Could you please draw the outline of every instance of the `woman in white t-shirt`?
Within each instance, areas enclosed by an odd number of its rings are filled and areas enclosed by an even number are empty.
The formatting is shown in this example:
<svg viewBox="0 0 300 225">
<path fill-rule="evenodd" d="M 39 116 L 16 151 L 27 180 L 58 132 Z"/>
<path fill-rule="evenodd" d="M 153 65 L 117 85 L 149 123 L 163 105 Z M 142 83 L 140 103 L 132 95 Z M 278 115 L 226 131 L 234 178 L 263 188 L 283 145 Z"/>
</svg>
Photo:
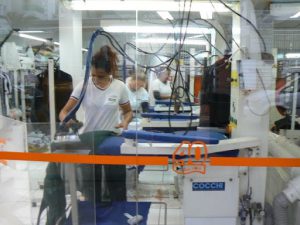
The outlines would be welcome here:
<svg viewBox="0 0 300 225">
<path fill-rule="evenodd" d="M 93 154 L 110 154 L 111 148 L 102 148 L 102 144 L 110 138 L 117 138 L 114 133 L 119 133 L 120 128 L 126 129 L 132 118 L 132 112 L 126 86 L 123 82 L 117 79 L 117 54 L 108 46 L 104 46 L 92 57 L 92 62 L 91 77 L 89 78 L 87 88 L 81 106 L 83 109 L 84 115 L 83 128 L 79 137 L 84 144 L 88 145 L 91 149 Z M 103 194 L 106 193 L 102 188 L 102 171 L 104 167 L 105 179 L 105 185 L 108 189 L 110 194 L 110 201 L 126 201 L 126 167 L 122 165 L 91 165 L 81 165 L 83 176 L 83 186 L 82 191 L 87 199 L 94 200 L 99 203 L 103 203 Z M 61 122 L 70 110 L 74 107 L 80 98 L 83 82 L 76 86 L 67 103 L 59 114 Z M 124 117 L 120 124 L 120 108 Z"/>
<path fill-rule="evenodd" d="M 128 125 L 132 118 L 132 112 L 126 86 L 123 82 L 117 79 L 117 57 L 115 52 L 108 46 L 104 46 L 93 56 L 92 63 L 91 76 L 88 81 L 87 89 L 81 105 L 84 112 L 84 123 L 82 133 L 93 131 L 110 131 L 118 133 L 120 128 L 127 129 Z M 67 114 L 76 104 L 80 96 L 83 84 L 83 81 L 77 85 L 73 91 L 69 100 L 60 113 L 60 120 L 62 121 Z M 123 116 L 123 120 L 119 124 L 119 108 L 121 109 Z"/>
<path fill-rule="evenodd" d="M 164 69 L 157 74 L 157 79 L 154 80 L 151 85 L 151 104 L 152 106 L 155 105 L 155 100 L 166 100 L 171 98 L 172 91 L 170 82 L 171 80 L 171 72 L 170 68 L 165 68 L 167 69 Z"/>
<path fill-rule="evenodd" d="M 149 102 L 149 95 L 145 88 L 146 79 L 145 75 L 141 72 L 140 72 L 136 74 L 135 73 L 131 73 L 127 83 L 128 91 L 129 98 L 130 102 L 133 112 L 136 112 L 141 111 L 142 107 L 141 104 L 144 102 Z"/>
</svg>

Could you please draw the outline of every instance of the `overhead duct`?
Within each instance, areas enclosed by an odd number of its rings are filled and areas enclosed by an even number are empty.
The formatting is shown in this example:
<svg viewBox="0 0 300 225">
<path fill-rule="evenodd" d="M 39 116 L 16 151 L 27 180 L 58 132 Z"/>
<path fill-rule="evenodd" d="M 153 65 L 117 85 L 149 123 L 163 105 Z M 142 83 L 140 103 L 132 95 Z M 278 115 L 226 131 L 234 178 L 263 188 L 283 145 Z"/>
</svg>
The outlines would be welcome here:
<svg viewBox="0 0 300 225">
<path fill-rule="evenodd" d="M 292 19 L 291 17 L 300 12 L 300 3 L 272 3 L 270 6 L 270 15 L 274 17 L 274 19 L 279 20 L 283 20 Z"/>
</svg>

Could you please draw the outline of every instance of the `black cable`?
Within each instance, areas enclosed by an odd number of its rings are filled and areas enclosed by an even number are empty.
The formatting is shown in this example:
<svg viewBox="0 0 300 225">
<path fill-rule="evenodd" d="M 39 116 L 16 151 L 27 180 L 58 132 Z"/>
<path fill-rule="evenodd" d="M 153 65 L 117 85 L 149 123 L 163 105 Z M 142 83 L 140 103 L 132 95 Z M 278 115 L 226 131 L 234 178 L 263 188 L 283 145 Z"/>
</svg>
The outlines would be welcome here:
<svg viewBox="0 0 300 225">
<path fill-rule="evenodd" d="M 152 55 L 157 58 L 160 62 L 164 62 L 157 53 L 148 52 L 143 50 L 139 48 L 135 45 L 129 42 L 126 42 L 125 45 L 127 45 L 139 52 L 144 54 L 147 55 Z M 169 58 L 169 57 L 165 55 L 160 55 L 167 58 Z M 167 44 L 165 43 L 162 47 Z"/>
<path fill-rule="evenodd" d="M 135 59 L 134 61 L 125 51 L 115 38 L 109 33 L 102 30 L 97 30 L 93 35 L 93 40 L 94 40 L 96 36 L 101 35 L 107 38 L 110 43 L 116 50 L 119 53 L 125 57 L 132 62 L 135 63 Z M 165 61 L 161 63 L 154 66 L 146 66 L 138 64 L 138 66 L 139 66 L 146 69 L 152 69 L 158 67 L 162 65 L 166 65 L 169 67 L 174 60 L 177 59 L 176 61 L 177 65 L 176 70 L 175 79 L 174 83 L 175 83 L 176 82 L 178 70 L 179 70 L 183 82 L 184 84 L 184 80 L 183 78 L 180 70 L 180 66 L 179 62 L 181 50 L 183 45 L 183 41 L 179 47 L 179 51 L 176 51 L 174 55 L 172 57 Z M 68 121 L 71 117 L 72 118 L 74 113 L 77 109 L 78 105 L 80 105 L 80 103 L 74 107 L 74 110 L 65 117 L 64 122 Z M 173 83 L 172 91 L 172 95 L 174 92 L 174 84 Z M 187 28 L 189 19 L 188 21 L 187 19 L 186 28 Z M 186 36 L 186 31 L 183 38 L 184 40 Z M 90 52 L 92 47 L 90 46 L 89 45 Z M 89 43 L 91 46 L 93 41 Z M 89 60 L 87 60 L 87 63 L 89 63 Z M 189 99 L 189 94 L 187 94 L 187 95 Z M 190 14 L 189 12 L 188 17 L 188 19 Z M 169 109 L 169 114 L 170 112 L 170 107 Z M 183 86 L 184 90 L 186 89 Z M 91 51 L 89 54 L 91 55 Z M 181 33 L 180 36 L 181 38 Z M 88 66 L 90 65 L 85 65 Z M 171 103 L 171 98 L 170 101 Z M 190 98 L 189 101 L 190 103 Z M 191 121 L 190 124 L 191 126 Z"/>
<path fill-rule="evenodd" d="M 172 125 L 171 127 L 170 113 L 171 115 L 172 97 L 174 96 L 175 90 L 175 83 L 176 85 L 178 71 L 180 70 L 180 62 L 179 64 L 180 56 L 180 51 L 182 47 L 182 38 L 181 34 L 183 25 L 184 18 L 185 6 L 186 0 L 184 1 L 184 5 L 182 15 L 180 22 L 179 42 L 178 52 L 177 50 L 174 55 L 175 56 L 172 60 L 172 62 L 175 58 L 176 56 L 176 69 L 174 79 L 171 90 L 171 95 L 169 103 L 168 118 L 169 128 L 171 129 Z M 175 28 L 174 31 L 174 39 L 175 43 L 174 45 L 176 51 L 176 43 Z M 180 4 L 180 1 L 177 3 Z M 179 14 L 180 16 L 180 12 L 179 10 Z M 188 24 L 187 22 L 186 24 Z"/>
<path fill-rule="evenodd" d="M 171 112 L 172 100 L 172 96 L 173 98 L 175 91 L 174 93 L 175 89 L 175 84 L 177 79 L 177 75 L 178 69 L 179 64 L 176 64 L 176 69 L 174 78 L 171 89 L 171 94 L 169 102 L 168 117 L 168 122 L 170 130 L 172 126 L 171 123 Z"/>
<path fill-rule="evenodd" d="M 182 94 L 185 94 L 187 98 L 190 108 L 191 116 L 192 114 L 192 106 L 189 93 L 187 87 L 179 85 L 174 90 L 174 85 L 173 86 L 172 92 L 175 93 L 176 97 L 175 100 L 174 105 L 176 105 L 178 99 L 185 97 L 183 96 L 185 95 L 181 96 L 179 94 L 179 90 L 182 89 L 183 89 L 184 93 Z M 176 71 L 177 73 L 175 76 L 177 80 L 177 74 L 178 74 L 179 74 L 179 78 L 181 78 L 181 81 L 184 85 L 185 83 L 185 82 L 180 69 L 180 64 L 176 64 L 178 65 L 178 70 Z M 190 117 L 190 119 L 189 126 L 187 127 L 185 132 L 184 134 L 185 136 L 190 129 L 192 124 L 192 117 Z M 182 111 L 184 112 L 184 107 Z M 175 83 L 175 82 L 174 80 L 174 84 Z"/>
<path fill-rule="evenodd" d="M 169 102 L 168 115 L 168 121 L 169 129 L 171 130 L 172 127 L 171 122 L 171 113 L 172 99 L 174 95 L 176 80 L 177 80 L 177 76 L 178 68 L 179 65 L 176 61 L 176 66 L 174 78 L 171 89 L 171 94 Z M 172 58 L 172 63 L 179 52 L 176 52 L 176 39 L 175 26 L 176 22 L 175 24 L 170 21 L 169 21 L 173 27 L 174 32 L 173 37 L 174 35 L 174 41 L 175 51 L 174 58 Z M 177 3 L 180 4 L 180 1 Z M 171 64 L 170 62 L 169 67 Z M 180 10 L 179 13 L 180 15 Z M 181 33 L 181 28 L 180 31 Z"/>
<path fill-rule="evenodd" d="M 92 55 L 92 50 L 93 44 L 97 36 L 103 35 L 103 36 L 107 37 L 109 41 L 116 50 L 121 54 L 125 56 L 130 60 L 134 62 L 126 53 L 119 43 L 116 40 L 113 36 L 106 32 L 102 30 L 96 30 L 93 34 L 90 41 L 88 55 L 86 59 L 86 69 L 84 81 L 84 86 L 83 84 L 82 90 L 80 94 L 80 97 L 78 101 L 74 107 L 72 109 L 66 116 L 62 122 L 62 124 L 66 123 L 67 122 L 71 119 L 74 118 L 75 114 L 79 108 L 84 97 L 87 86 L 87 81 L 89 76 L 90 66 Z M 170 59 L 166 61 L 167 63 Z"/>
<path fill-rule="evenodd" d="M 184 19 L 184 15 L 185 9 L 186 0 L 184 2 L 183 15 L 181 20 L 179 21 L 181 22 L 179 38 L 179 45 L 178 50 L 176 56 L 176 69 L 175 74 L 174 81 L 172 89 L 171 96 L 173 96 L 176 90 L 175 87 L 176 82 L 177 78 L 178 70 L 180 74 L 180 55 L 186 36 L 189 20 L 190 16 L 190 12 L 191 8 L 192 0 L 190 0 L 190 7 L 188 13 L 188 18 L 185 26 L 185 30 L 183 38 L 182 37 L 182 31 Z M 170 103 L 168 113 L 168 117 L 169 127 L 171 128 L 170 114 L 171 112 L 171 104 L 172 100 L 170 97 Z M 175 48 L 176 46 L 176 38 L 175 40 Z M 178 98 L 175 98 L 175 102 L 176 100 Z M 173 61 L 175 59 L 174 57 Z M 180 5 L 180 2 L 179 3 Z M 175 103 L 176 105 L 176 102 Z"/>
<path fill-rule="evenodd" d="M 178 50 L 181 51 L 184 44 L 185 38 L 186 40 L 188 26 L 190 21 L 190 17 L 192 2 L 194 0 L 190 0 L 190 4 L 188 12 L 187 20 L 186 23 L 185 30 L 183 38 L 180 49 Z M 181 37 L 180 40 L 181 42 Z"/>
<path fill-rule="evenodd" d="M 126 57 L 126 59 L 127 59 L 133 63 L 137 62 L 131 58 L 124 50 L 112 35 L 104 31 L 100 34 L 106 37 L 109 41 L 110 43 L 116 50 L 118 52 L 122 55 Z M 145 69 L 154 68 L 167 64 L 170 60 L 171 62 L 171 58 L 161 63 L 154 66 L 145 66 L 140 64 L 136 64 L 140 67 Z M 115 44 L 116 42 L 117 46 Z"/>
<path fill-rule="evenodd" d="M 188 102 L 190 106 L 191 113 L 192 115 L 192 108 L 189 94 L 187 90 L 188 89 L 183 86 L 179 86 L 178 88 L 178 92 L 180 88 L 183 88 L 184 92 L 186 95 Z M 186 29 L 185 31 L 187 31 L 188 25 L 190 21 L 190 14 L 191 10 L 192 0 L 190 2 L 190 7 L 188 12 L 188 16 L 186 24 Z M 186 130 L 184 134 L 185 136 L 190 129 L 192 124 L 192 117 L 190 117 L 190 121 L 189 125 Z M 183 77 L 181 72 L 180 67 L 178 67 L 179 69 L 179 74 L 181 78 L 182 83 L 185 84 L 185 81 Z M 180 49 L 181 52 L 183 50 L 181 49 L 183 47 L 184 41 L 186 38 L 186 33 L 188 32 L 185 32 L 184 38 L 182 44 L 182 45 Z M 183 110 L 184 112 L 184 107 Z M 179 63 L 178 61 L 177 63 Z"/>
<path fill-rule="evenodd" d="M 197 23 L 195 20 L 201 20 L 208 24 L 215 29 L 218 34 L 219 34 L 226 44 L 226 45 L 230 50 L 231 48 L 228 41 L 226 39 L 222 34 L 220 31 L 220 30 L 217 29 L 215 25 L 209 22 L 209 21 L 202 18 L 196 18 L 194 19 L 190 19 L 190 22 L 192 22 L 196 24 L 201 26 L 202 24 Z M 162 23 L 157 23 L 151 22 L 144 20 L 141 19 L 142 22 L 151 24 L 160 25 L 165 25 Z M 170 22 L 169 18 L 168 21 L 172 24 L 173 24 L 171 20 Z M 174 21 L 179 21 L 177 20 L 176 20 Z M 234 41 L 236 44 L 235 40 Z M 240 48 L 238 45 L 237 46 Z"/>
<path fill-rule="evenodd" d="M 185 50 L 182 50 L 180 51 L 189 55 L 191 57 L 198 63 L 201 65 L 205 65 L 203 63 L 199 61 L 196 57 L 189 52 Z M 205 50 L 204 52 L 206 52 Z"/>
<path fill-rule="evenodd" d="M 248 174 L 247 175 L 247 195 L 251 195 L 250 179 L 250 169 L 248 166 L 247 170 Z"/>
<path fill-rule="evenodd" d="M 219 14 L 214 5 L 212 1 L 210 0 L 209 0 L 211 4 L 214 9 L 214 11 L 215 11 L 219 21 L 222 21 L 219 16 Z M 239 45 L 233 37 L 231 34 L 232 38 L 231 40 L 235 43 L 235 45 L 239 48 L 237 49 L 241 49 Z M 226 28 L 223 30 L 226 30 L 227 36 L 229 36 L 229 33 Z M 230 48 L 228 49 L 233 49 L 231 48 Z"/>
<path fill-rule="evenodd" d="M 142 53 L 151 55 L 155 55 L 159 53 L 165 46 L 167 43 L 167 42 L 162 45 L 157 51 L 153 52 L 147 52 L 139 48 L 133 44 L 129 42 L 126 42 L 125 45 L 127 44 L 132 46 L 131 47 L 135 46 L 134 47 L 135 49 Z M 171 34 L 172 33 L 169 33 L 166 39 L 166 41 L 168 40 Z"/>
<path fill-rule="evenodd" d="M 256 72 L 263 87 L 264 92 L 270 106 L 271 106 L 271 100 L 269 98 L 265 85 L 261 76 L 258 69 L 256 69 Z M 265 113 L 259 114 L 255 112 L 254 111 L 250 106 L 249 103 L 248 99 L 247 102 L 246 100 L 247 106 L 248 108 L 251 113 L 257 116 L 263 116 L 268 114 L 270 110 L 269 108 Z"/>
<path fill-rule="evenodd" d="M 137 51 L 146 55 L 155 55 L 155 56 L 161 51 L 152 52 L 148 52 L 138 47 L 132 43 L 131 42 L 127 42 L 126 41 L 125 46 L 127 45 Z M 164 43 L 163 47 L 165 45 Z M 167 38 L 166 40 L 168 40 Z"/>
<path fill-rule="evenodd" d="M 212 47 L 216 50 L 222 55 L 223 55 L 223 52 L 222 52 L 216 47 L 211 43 L 204 33 L 203 32 L 203 36 L 205 39 L 210 45 Z"/>
<path fill-rule="evenodd" d="M 153 69 L 154 68 L 163 64 L 166 64 L 169 60 L 169 65 L 167 66 L 171 66 L 170 65 L 175 58 L 178 54 L 178 51 L 173 57 L 166 61 L 161 64 L 151 67 L 148 66 L 147 69 L 149 69 L 150 67 L 150 71 L 152 67 Z M 111 38 L 109 37 L 110 35 L 105 34 L 105 35 L 109 40 L 114 47 L 115 49 L 120 51 L 121 50 L 116 48 L 116 47 L 112 42 Z M 191 120 L 189 127 L 190 128 L 191 126 L 191 122 L 192 122 Z M 121 46 L 119 46 L 121 49 L 122 50 Z M 170 109 L 169 107 L 169 111 L 170 113 Z M 129 58 L 131 57 L 126 56 Z M 122 52 L 119 53 L 122 54 Z M 170 127 L 171 127 L 171 126 L 169 123 Z M 127 55 L 126 52 L 125 54 Z M 112 38 L 113 40 L 113 37 Z M 174 86 L 173 87 L 174 89 Z M 169 117 L 170 119 L 170 116 Z"/>
<path fill-rule="evenodd" d="M 218 57 L 220 55 L 213 55 L 209 56 L 210 60 L 212 57 Z"/>
<path fill-rule="evenodd" d="M 229 45 L 229 44 L 225 38 L 217 28 L 211 23 L 204 19 L 200 18 L 196 18 L 196 19 L 197 20 L 201 20 L 207 23 L 215 29 L 216 31 L 221 37 L 229 48 L 230 49 L 231 49 Z M 223 52 L 222 52 L 213 45 L 205 35 L 203 32 L 201 34 L 203 35 L 204 39 L 208 42 L 211 47 L 215 49 L 223 56 Z M 189 22 L 191 22 L 197 25 L 202 25 L 198 23 L 195 21 L 195 19 L 189 19 L 188 18 Z"/>
<path fill-rule="evenodd" d="M 198 25 L 201 25 L 195 21 L 198 20 L 199 20 L 203 21 L 208 24 L 215 29 L 217 33 L 218 33 L 225 43 L 228 49 L 231 50 L 231 48 L 228 42 L 221 32 L 220 31 L 220 30 L 216 28 L 217 27 L 212 24 L 212 23 L 205 19 L 201 18 L 196 18 L 193 20 L 190 21 Z"/>
<path fill-rule="evenodd" d="M 180 20 L 180 24 L 179 39 L 179 50 L 177 51 L 180 51 L 182 46 L 182 41 L 181 43 L 182 39 L 182 32 L 184 20 L 185 12 L 186 0 L 184 0 L 184 4 L 182 12 L 182 16 L 179 18 L 181 18 Z M 177 45 L 176 40 L 174 37 L 175 43 L 175 50 L 176 48 L 176 43 Z M 180 15 L 180 11 L 179 9 L 179 13 Z M 180 5 L 180 0 L 179 3 Z"/>
<path fill-rule="evenodd" d="M 114 37 L 110 34 L 104 31 L 103 34 L 106 38 L 107 37 L 112 46 L 122 55 L 126 57 L 127 59 L 133 63 L 135 63 L 135 59 L 134 61 L 124 50 L 119 44 Z M 160 66 L 164 65 L 170 61 L 170 59 L 169 59 L 165 61 L 160 64 L 158 64 L 154 66 L 146 66 L 139 64 L 137 65 L 139 66 L 146 69 L 159 67 Z M 119 46 L 115 46 L 114 42 L 118 45 Z"/>
<path fill-rule="evenodd" d="M 263 87 L 263 91 L 264 90 L 268 101 L 271 107 L 271 100 L 269 98 L 268 94 L 267 94 L 265 85 L 261 75 L 258 69 L 256 69 L 256 72 Z"/>
<path fill-rule="evenodd" d="M 146 55 L 153 55 L 157 58 L 158 58 L 159 61 L 164 62 L 160 59 L 159 55 L 158 55 L 155 53 L 148 52 L 135 46 L 135 45 L 129 42 L 126 43 L 126 44 L 134 49 L 138 50 L 137 51 Z M 198 63 L 201 65 L 203 65 L 203 63 L 198 60 L 195 56 L 200 54 L 206 52 L 210 53 L 210 51 L 202 51 L 193 55 L 189 52 L 185 50 L 181 50 L 181 52 L 185 53 L 191 57 Z M 162 56 L 167 58 L 169 56 L 163 55 Z M 174 70 L 176 69 L 172 68 L 170 69 Z"/>
<path fill-rule="evenodd" d="M 245 20 L 255 31 L 258 35 L 262 42 L 264 50 L 264 52 L 267 52 L 265 41 L 261 34 L 256 27 L 250 20 L 243 16 L 239 13 L 234 10 L 221 0 L 216 0 L 218 1 L 222 4 L 228 9 L 232 12 L 237 15 L 241 18 Z"/>
<path fill-rule="evenodd" d="M 192 110 L 192 103 L 189 96 L 190 96 L 190 93 L 189 93 L 187 88 L 183 86 L 177 86 L 175 90 L 175 94 L 177 95 L 179 99 L 184 97 L 184 93 L 187 96 L 187 100 L 188 104 L 190 107 L 190 112 L 191 116 L 193 115 Z M 184 134 L 185 136 L 190 129 L 192 124 L 192 117 L 190 117 L 190 119 L 189 126 L 187 127 L 185 132 Z M 180 89 L 184 90 L 182 91 L 184 92 L 182 96 L 179 95 Z M 176 104 L 177 98 L 176 97 L 174 104 L 175 106 Z M 182 105 L 183 109 L 182 111 L 184 112 L 184 105 Z M 181 72 L 180 70 L 180 75 L 182 76 Z M 180 100 L 179 103 L 181 103 Z"/>
<path fill-rule="evenodd" d="M 136 61 L 129 57 L 128 55 L 124 50 L 122 47 L 112 35 L 102 30 L 99 34 L 104 36 L 108 39 L 110 43 L 120 54 L 124 56 L 129 60 L 134 63 Z M 179 46 L 180 51 L 175 52 L 175 54 L 167 60 L 161 63 L 154 66 L 146 66 L 138 64 L 138 66 L 143 67 L 141 68 L 152 69 L 158 67 L 162 65 L 166 65 L 169 67 L 173 61 L 177 58 L 178 59 L 180 59 L 180 52 L 184 52 L 191 55 L 192 56 L 191 54 L 184 50 L 181 50 L 184 42 L 181 42 Z M 189 102 L 191 107 L 191 102 L 189 97 L 191 93 L 188 93 L 186 88 L 183 86 L 179 86 L 176 91 L 174 85 L 175 84 L 177 77 L 178 71 L 183 83 L 184 83 L 184 80 L 181 73 L 180 68 L 179 60 L 176 61 L 177 64 L 174 82 L 172 89 L 172 94 L 181 88 L 182 88 L 187 96 Z M 186 134 L 187 132 L 191 126 L 192 121 L 191 117 L 189 126 L 187 129 Z M 186 31 L 184 36 L 184 40 L 186 36 Z M 169 109 L 169 116 L 170 114 L 170 107 Z M 188 21 L 186 25 L 187 27 L 188 25 Z M 172 127 L 171 126 L 169 123 L 170 127 Z M 147 53 L 149 52 L 144 52 Z M 192 113 L 192 108 L 191 111 Z M 169 122 L 170 123 L 170 119 Z"/>
<path fill-rule="evenodd" d="M 161 47 L 160 48 L 158 51 L 154 52 L 147 52 L 141 49 L 136 47 L 134 44 L 128 42 L 125 44 L 127 44 L 131 47 L 132 47 L 140 52 L 141 52 L 144 54 L 151 54 L 158 58 L 162 63 L 151 67 L 150 69 L 159 66 L 163 65 L 169 62 L 169 65 L 170 65 L 173 60 L 171 59 L 177 56 L 177 54 L 180 54 L 181 51 L 178 53 L 175 53 L 175 55 L 171 56 L 169 60 L 165 61 L 162 61 L 159 56 L 155 55 L 155 53 L 156 53 L 163 48 L 165 44 Z M 197 63 L 202 64 L 200 61 L 195 58 L 195 56 L 194 56 L 188 52 L 184 50 L 182 50 L 183 53 L 183 51 L 188 54 L 195 59 Z M 125 55 L 127 59 L 134 63 L 136 61 L 132 59 L 126 54 L 124 54 L 119 52 L 120 54 Z M 145 69 L 149 69 L 149 66 L 145 66 L 138 64 L 138 66 L 140 66 Z M 189 17 L 186 24 L 186 28 L 188 26 L 188 22 L 190 21 Z M 123 52 L 125 51 L 119 46 L 120 50 Z M 180 47 L 181 49 L 184 43 L 181 43 Z M 181 19 L 181 24 L 184 20 L 185 19 Z M 111 44 L 116 48 L 116 47 L 112 42 Z M 183 39 L 185 39 L 186 35 L 186 31 L 185 34 L 185 35 Z M 206 38 L 207 41 L 211 44 L 209 40 Z M 169 66 L 174 71 L 175 69 Z M 180 56 L 177 58 L 181 58 Z M 216 32 L 220 33 L 219 31 Z M 169 33 L 168 38 L 170 35 Z M 113 41 L 117 42 L 116 40 Z M 172 23 L 171 24 L 174 26 Z"/>
</svg>

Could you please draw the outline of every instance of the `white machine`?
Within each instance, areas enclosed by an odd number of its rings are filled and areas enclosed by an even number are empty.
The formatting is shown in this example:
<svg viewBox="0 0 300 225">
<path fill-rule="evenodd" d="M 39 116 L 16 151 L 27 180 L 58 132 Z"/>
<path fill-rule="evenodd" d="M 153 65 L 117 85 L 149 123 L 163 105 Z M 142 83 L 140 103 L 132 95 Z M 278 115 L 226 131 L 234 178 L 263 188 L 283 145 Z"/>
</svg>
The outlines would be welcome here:
<svg viewBox="0 0 300 225">
<path fill-rule="evenodd" d="M 173 104 L 170 108 L 169 103 L 170 102 L 163 103 L 163 101 L 158 102 L 154 107 L 154 111 L 159 114 L 168 114 L 169 111 L 171 116 L 170 122 L 168 117 L 166 116 L 159 118 L 158 116 L 156 117 L 143 117 L 139 120 L 139 124 L 141 128 L 146 130 L 150 130 L 153 128 L 170 128 L 168 127 L 185 129 L 188 127 L 197 127 L 199 124 L 199 118 L 193 118 L 191 121 L 188 117 L 185 119 L 177 120 L 175 115 L 174 112 L 174 106 Z M 188 113 L 188 115 L 192 112 L 193 115 L 200 115 L 200 106 L 198 105 L 194 105 L 190 106 L 182 104 L 179 109 L 179 112 L 184 113 Z M 177 115 L 181 115 L 183 114 L 179 114 Z"/>
<path fill-rule="evenodd" d="M 184 222 L 187 225 L 204 225 L 208 224 L 213 225 L 217 225 L 226 224 L 231 225 L 237 224 L 238 217 L 239 187 L 238 169 L 233 167 L 209 167 L 204 175 L 195 174 L 185 175 L 184 179 L 183 200 Z"/>
<path fill-rule="evenodd" d="M 256 185 L 248 183 L 245 189 L 241 185 L 249 178 L 250 174 L 246 171 L 239 172 L 239 167 L 214 167 L 209 165 L 209 157 L 205 163 L 207 165 L 205 174 L 195 173 L 180 175 L 183 180 L 183 203 L 184 225 L 228 225 L 245 224 L 249 218 L 247 217 L 250 212 L 250 205 L 257 205 L 252 215 L 256 215 L 252 218 L 261 221 L 263 209 L 260 202 L 251 202 L 251 193 L 249 193 L 250 187 L 254 191 L 261 191 L 256 189 Z M 126 141 L 121 147 L 121 154 L 156 155 L 172 155 L 180 144 L 178 143 L 138 143 L 134 140 L 126 139 Z M 257 138 L 247 137 L 222 140 L 217 144 L 213 144 L 207 145 L 208 153 L 219 153 L 238 149 L 245 153 L 250 157 L 259 155 L 259 151 L 260 142 Z M 185 143 L 179 151 L 175 153 L 182 156 L 182 152 L 190 153 L 189 157 L 184 160 L 184 166 L 192 166 L 191 161 L 195 162 L 195 155 L 198 153 L 189 151 L 189 146 Z M 202 148 L 203 146 L 195 144 L 194 148 Z M 203 158 L 199 160 L 203 163 Z"/>
<path fill-rule="evenodd" d="M 150 129 L 155 127 L 156 128 L 167 128 L 170 126 L 168 120 L 157 120 L 149 118 L 142 118 L 140 121 L 140 127 L 143 128 Z M 171 125 L 171 127 L 181 128 L 184 129 L 187 127 L 191 126 L 192 127 L 197 127 L 195 126 L 199 125 L 199 119 L 193 119 L 192 121 L 188 120 L 172 120 L 170 121 Z"/>
<path fill-rule="evenodd" d="M 174 111 L 174 107 L 170 107 L 166 105 L 162 104 L 156 104 L 154 107 L 154 111 L 159 112 L 165 112 L 170 111 L 168 110 Z M 199 108 L 199 106 L 192 106 L 182 105 L 179 109 L 180 111 L 185 112 L 190 112 L 192 107 L 192 109 L 193 111 Z"/>
</svg>

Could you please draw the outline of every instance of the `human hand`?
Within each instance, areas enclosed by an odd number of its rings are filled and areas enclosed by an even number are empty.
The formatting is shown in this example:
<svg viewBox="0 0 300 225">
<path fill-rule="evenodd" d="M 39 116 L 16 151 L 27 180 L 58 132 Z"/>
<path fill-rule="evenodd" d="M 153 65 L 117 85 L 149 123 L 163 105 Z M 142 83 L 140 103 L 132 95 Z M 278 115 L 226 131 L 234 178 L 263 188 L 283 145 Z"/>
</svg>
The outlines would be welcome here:
<svg viewBox="0 0 300 225">
<path fill-rule="evenodd" d="M 65 126 L 69 128 L 73 126 L 79 122 L 73 119 L 70 119 L 66 124 L 65 122 Z"/>
<path fill-rule="evenodd" d="M 70 128 L 76 133 L 77 133 L 79 129 L 83 126 L 83 123 L 79 121 L 75 121 L 75 122 L 71 124 Z"/>
<path fill-rule="evenodd" d="M 123 121 L 124 122 L 119 123 L 116 127 L 115 125 L 115 128 L 123 128 L 125 130 L 129 129 L 128 128 L 128 123 L 127 123 Z"/>
<path fill-rule="evenodd" d="M 75 132 L 77 132 L 83 125 L 83 123 L 79 121 L 72 119 L 71 119 L 66 123 L 61 123 L 60 126 L 60 130 L 63 131 L 68 132 L 70 128 Z"/>
<path fill-rule="evenodd" d="M 174 94 L 169 97 L 173 100 L 174 100 L 178 97 L 176 96 L 178 95 Z"/>
</svg>

